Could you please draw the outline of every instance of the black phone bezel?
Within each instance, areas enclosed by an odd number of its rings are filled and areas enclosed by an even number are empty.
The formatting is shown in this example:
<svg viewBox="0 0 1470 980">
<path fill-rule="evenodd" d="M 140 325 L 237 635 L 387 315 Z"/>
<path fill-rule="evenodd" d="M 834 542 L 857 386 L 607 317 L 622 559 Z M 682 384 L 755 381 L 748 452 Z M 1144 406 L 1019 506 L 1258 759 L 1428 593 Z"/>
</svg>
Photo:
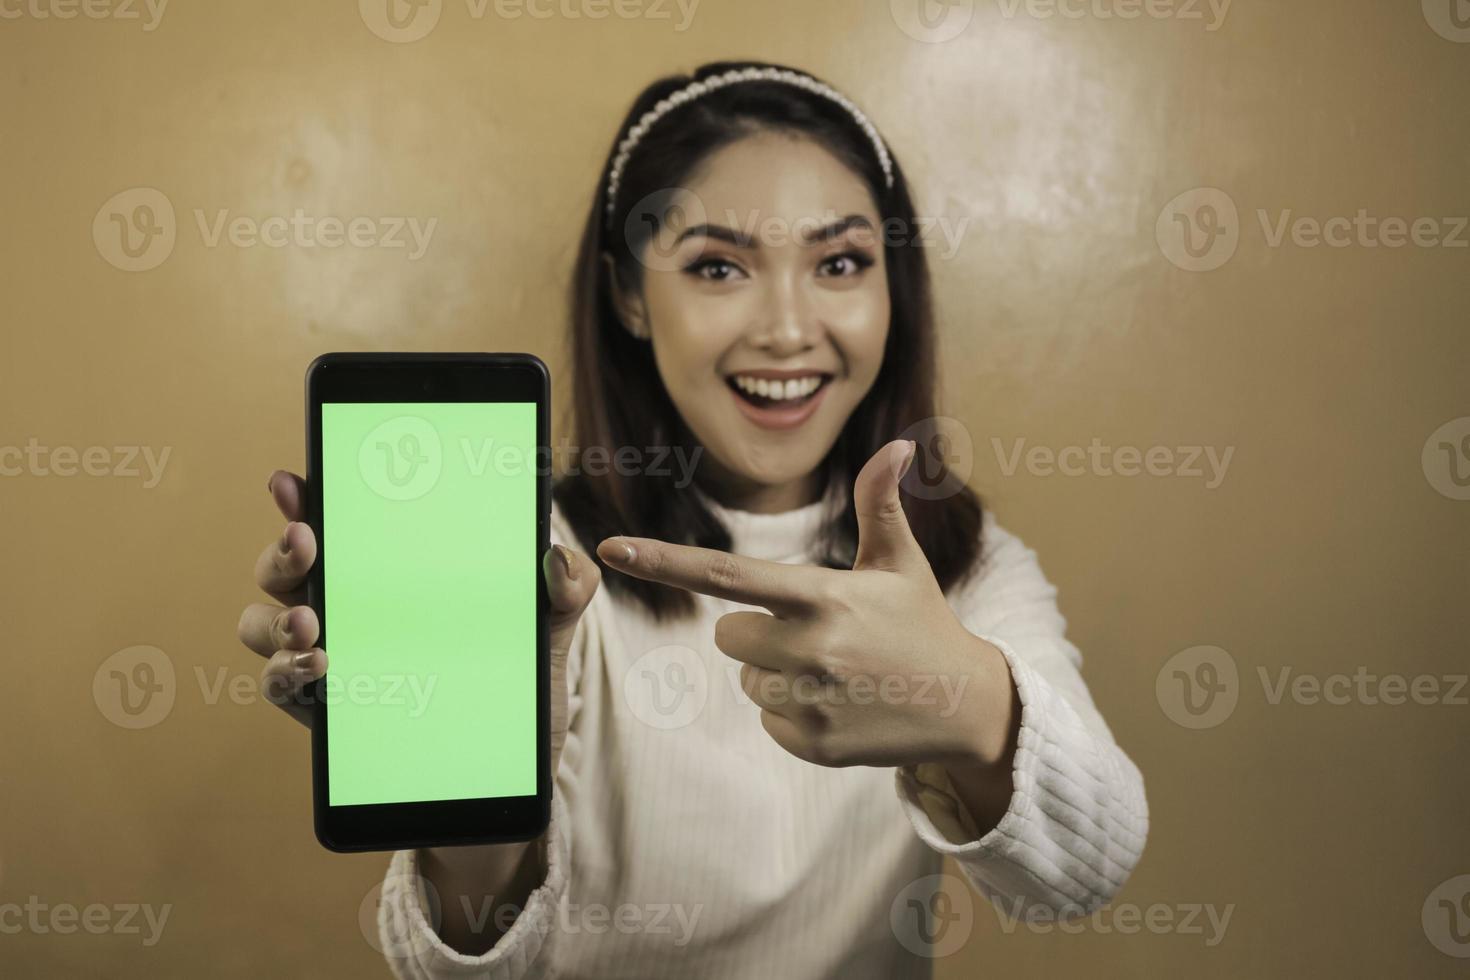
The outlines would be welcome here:
<svg viewBox="0 0 1470 980">
<path fill-rule="evenodd" d="M 331 657 L 323 577 L 328 548 L 322 534 L 321 468 L 322 464 L 321 410 L 322 402 L 515 401 L 536 403 L 537 515 L 536 551 L 528 570 L 535 575 L 537 602 L 537 795 L 531 796 L 335 806 L 329 804 L 327 704 L 322 696 L 323 680 L 314 681 L 302 694 L 311 704 L 314 829 L 320 844 L 332 851 L 349 852 L 530 841 L 542 835 L 549 823 L 552 782 L 550 770 L 550 668 L 548 638 L 548 600 L 541 563 L 549 546 L 550 477 L 550 375 L 541 359 L 526 353 L 328 353 L 313 360 L 306 372 L 307 448 L 305 516 L 318 541 L 318 556 L 307 578 L 307 601 L 317 613 L 321 628 L 319 644 Z"/>
</svg>

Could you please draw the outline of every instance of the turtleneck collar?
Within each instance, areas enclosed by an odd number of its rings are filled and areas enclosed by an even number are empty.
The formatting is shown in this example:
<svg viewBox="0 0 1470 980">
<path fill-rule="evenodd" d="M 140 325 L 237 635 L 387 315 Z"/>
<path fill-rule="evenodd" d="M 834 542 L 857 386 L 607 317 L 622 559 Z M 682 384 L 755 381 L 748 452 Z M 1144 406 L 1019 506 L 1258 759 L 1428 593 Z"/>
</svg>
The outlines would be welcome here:
<svg viewBox="0 0 1470 980">
<path fill-rule="evenodd" d="M 707 508 L 717 517 L 730 533 L 732 553 L 765 560 L 789 563 L 804 563 L 812 559 L 820 529 L 845 503 L 845 499 L 830 488 L 821 500 L 780 513 L 759 513 L 725 507 L 695 485 L 694 491 Z"/>
</svg>

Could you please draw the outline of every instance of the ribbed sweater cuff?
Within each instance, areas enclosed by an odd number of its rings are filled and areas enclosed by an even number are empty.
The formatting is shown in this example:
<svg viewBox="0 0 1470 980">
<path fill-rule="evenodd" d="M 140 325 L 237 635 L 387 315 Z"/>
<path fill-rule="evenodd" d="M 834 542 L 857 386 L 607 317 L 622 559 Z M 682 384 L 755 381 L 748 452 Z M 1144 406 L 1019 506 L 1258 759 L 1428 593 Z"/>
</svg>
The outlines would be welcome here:
<svg viewBox="0 0 1470 980">
<path fill-rule="evenodd" d="M 1014 791 L 1000 823 L 981 836 L 968 810 L 958 799 L 944 767 L 933 763 L 897 769 L 897 792 L 919 836 L 933 849 L 956 858 L 976 886 L 991 899 L 1013 899 L 1017 911 L 1034 902 L 1055 908 L 1090 911 L 1104 904 L 1117 892 L 1140 856 L 1147 830 L 1147 813 L 1140 780 L 1126 756 L 1110 741 L 1089 730 L 1066 700 L 1002 640 L 983 637 L 1002 652 L 1010 666 L 1023 708 L 1013 774 Z"/>
<path fill-rule="evenodd" d="M 554 794 L 546 839 L 548 870 L 545 882 L 533 891 L 511 927 L 490 950 L 479 956 L 469 956 L 451 949 L 439 937 L 428 916 L 424 900 L 424 885 L 418 870 L 415 850 L 396 851 L 384 880 L 378 922 L 380 942 L 393 974 L 401 980 L 437 980 L 441 978 L 479 978 L 483 980 L 521 980 L 542 975 L 541 965 L 535 962 L 556 923 L 557 911 L 564 894 L 571 854 L 566 832 L 567 820 L 561 796 Z"/>
</svg>

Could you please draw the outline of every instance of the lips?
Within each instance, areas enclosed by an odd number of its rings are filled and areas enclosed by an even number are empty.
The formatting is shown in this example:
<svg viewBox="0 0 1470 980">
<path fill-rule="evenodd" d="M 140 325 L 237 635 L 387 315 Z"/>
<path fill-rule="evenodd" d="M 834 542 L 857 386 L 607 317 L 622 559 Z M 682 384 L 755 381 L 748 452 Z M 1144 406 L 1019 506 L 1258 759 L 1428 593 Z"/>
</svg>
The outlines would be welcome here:
<svg viewBox="0 0 1470 980">
<path fill-rule="evenodd" d="M 789 429 L 800 425 L 813 414 L 823 398 L 833 377 L 832 373 L 810 370 L 763 370 L 748 372 L 737 372 L 726 377 L 726 384 L 742 414 L 757 425 L 770 429 Z"/>
</svg>

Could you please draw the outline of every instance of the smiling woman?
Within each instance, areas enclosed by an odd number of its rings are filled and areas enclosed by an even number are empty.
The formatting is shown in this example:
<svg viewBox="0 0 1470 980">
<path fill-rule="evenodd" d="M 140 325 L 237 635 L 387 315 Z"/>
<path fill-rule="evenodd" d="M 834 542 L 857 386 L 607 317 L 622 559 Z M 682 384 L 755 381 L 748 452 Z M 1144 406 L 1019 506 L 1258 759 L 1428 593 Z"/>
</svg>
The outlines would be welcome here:
<svg viewBox="0 0 1470 980">
<path fill-rule="evenodd" d="M 905 433 L 936 417 L 934 344 L 927 267 L 917 236 L 889 232 L 918 227 L 902 169 L 870 122 L 848 99 L 812 77 L 775 66 L 717 64 L 649 86 L 624 119 L 586 222 L 572 288 L 575 441 L 582 449 L 556 487 L 546 579 L 552 612 L 554 790 L 551 826 L 538 844 L 398 851 L 383 886 L 380 942 L 400 977 L 920 977 L 953 940 L 927 918 L 939 902 L 969 902 L 937 873 L 941 854 L 956 859 L 978 892 L 1008 911 L 1073 916 L 1099 908 L 1122 886 L 1141 854 L 1148 824 L 1142 779 L 1094 707 L 1050 586 L 1029 550 L 982 512 L 978 497 Z M 669 473 L 579 465 L 632 447 L 665 446 L 699 460 L 692 487 L 676 486 Z M 564 911 L 672 908 L 691 924 L 676 942 L 654 928 L 594 929 Z M 905 477 L 922 450 L 926 482 L 954 492 L 916 494 Z"/>
<path fill-rule="evenodd" d="M 772 66 L 720 64 L 654 83 L 633 103 L 607 162 L 607 174 L 589 212 L 573 277 L 574 425 L 579 446 L 600 447 L 656 442 L 704 446 L 705 492 L 750 511 L 780 511 L 828 497 L 828 489 L 846 487 L 881 445 L 908 427 L 936 416 L 934 333 L 925 250 L 912 236 L 877 235 L 875 229 L 919 227 L 904 174 L 869 121 L 846 98 L 807 76 Z M 607 534 L 629 533 L 724 550 L 731 542 L 698 495 L 672 493 L 665 482 L 642 474 L 561 482 L 555 496 L 589 552 Z M 941 585 L 948 587 L 973 566 L 979 550 L 981 510 L 978 498 L 962 484 L 959 493 L 939 500 L 909 498 L 909 522 Z M 852 503 L 837 496 L 819 532 L 823 565 L 849 567 L 858 527 Z M 655 615 L 679 615 L 694 608 L 687 592 L 613 576 L 610 588 L 633 595 Z M 741 72 L 767 75 L 690 94 L 696 86 Z M 785 406 L 788 380 L 812 389 L 802 404 Z M 775 379 L 782 381 L 780 407 L 772 403 Z M 782 73 L 808 82 L 769 79 Z"/>
</svg>

